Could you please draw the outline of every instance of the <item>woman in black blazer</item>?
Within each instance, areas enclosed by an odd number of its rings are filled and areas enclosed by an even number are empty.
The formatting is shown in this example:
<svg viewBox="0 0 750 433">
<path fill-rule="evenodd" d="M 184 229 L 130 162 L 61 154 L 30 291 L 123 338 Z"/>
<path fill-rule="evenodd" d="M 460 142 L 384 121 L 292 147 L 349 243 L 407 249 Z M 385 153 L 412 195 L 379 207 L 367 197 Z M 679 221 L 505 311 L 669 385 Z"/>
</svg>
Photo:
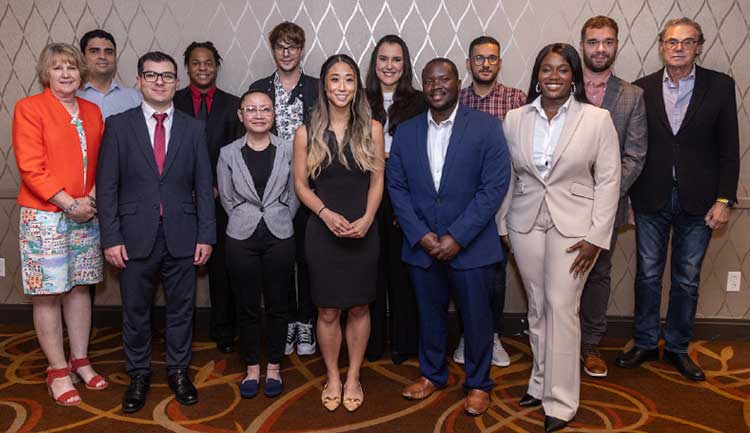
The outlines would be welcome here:
<svg viewBox="0 0 750 433">
<path fill-rule="evenodd" d="M 260 350 L 260 304 L 262 291 L 268 329 L 267 344 L 268 359 L 264 394 L 272 398 L 284 391 L 280 374 L 280 362 L 283 355 L 288 317 L 288 293 L 294 266 L 295 246 L 292 220 L 299 204 L 294 190 L 291 169 L 292 152 L 291 143 L 277 137 L 269 132 L 274 122 L 274 105 L 269 95 L 262 91 L 252 90 L 242 95 L 238 115 L 247 131 L 246 135 L 222 148 L 217 167 L 217 179 L 221 202 L 229 217 L 226 233 L 226 262 L 237 304 L 240 353 L 247 366 L 245 375 L 240 384 L 240 392 L 243 398 L 252 398 L 258 393 L 260 374 L 259 358 Z"/>
</svg>

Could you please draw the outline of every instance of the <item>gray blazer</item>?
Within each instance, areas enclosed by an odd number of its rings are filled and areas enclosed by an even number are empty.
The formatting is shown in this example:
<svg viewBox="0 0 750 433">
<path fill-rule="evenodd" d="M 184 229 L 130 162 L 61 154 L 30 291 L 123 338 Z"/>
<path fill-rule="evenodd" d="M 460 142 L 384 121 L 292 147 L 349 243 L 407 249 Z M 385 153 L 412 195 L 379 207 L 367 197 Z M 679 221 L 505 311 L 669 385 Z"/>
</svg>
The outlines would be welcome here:
<svg viewBox="0 0 750 433">
<path fill-rule="evenodd" d="M 609 111 L 618 135 L 621 158 L 621 169 L 620 198 L 615 219 L 615 229 L 627 223 L 628 210 L 628 191 L 639 176 L 643 168 L 647 151 L 647 143 L 648 139 L 647 130 L 646 110 L 642 89 L 623 80 L 612 74 L 609 79 L 601 107 Z"/>
<path fill-rule="evenodd" d="M 293 218 L 300 205 L 295 192 L 292 171 L 292 144 L 270 133 L 271 145 L 276 146 L 276 153 L 271 173 L 262 198 L 258 196 L 252 177 L 241 154 L 242 147 L 246 145 L 247 140 L 244 136 L 221 148 L 217 166 L 217 181 L 221 202 L 229 217 L 226 234 L 234 239 L 243 240 L 251 236 L 262 218 L 273 235 L 283 240 L 294 235 Z"/>
</svg>

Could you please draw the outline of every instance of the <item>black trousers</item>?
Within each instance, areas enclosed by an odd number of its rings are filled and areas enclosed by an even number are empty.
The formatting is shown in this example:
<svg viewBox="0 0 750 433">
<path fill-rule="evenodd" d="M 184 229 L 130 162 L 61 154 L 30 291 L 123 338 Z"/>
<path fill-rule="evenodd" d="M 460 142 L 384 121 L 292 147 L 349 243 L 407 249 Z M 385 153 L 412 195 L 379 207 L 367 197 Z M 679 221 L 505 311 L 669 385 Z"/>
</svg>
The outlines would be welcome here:
<svg viewBox="0 0 750 433">
<path fill-rule="evenodd" d="M 410 279 L 408 267 L 401 260 L 403 234 L 400 228 L 394 224 L 395 216 L 387 191 L 384 194 L 378 214 L 382 231 L 376 299 L 370 306 L 371 316 L 371 331 L 366 354 L 369 360 L 379 359 L 383 354 L 387 332 L 390 332 L 390 345 L 392 354 L 405 355 L 417 354 L 419 338 L 417 305 L 414 287 Z M 390 309 L 390 324 L 386 314 Z"/>
<path fill-rule="evenodd" d="M 166 365 L 168 372 L 180 369 L 187 369 L 191 356 L 193 314 L 195 301 L 196 275 L 196 267 L 193 263 L 193 256 L 183 257 L 174 257 L 169 254 L 162 225 L 160 223 L 151 255 L 145 258 L 128 260 L 120 275 L 121 296 L 123 311 L 123 325 L 122 332 L 127 374 L 143 374 L 151 371 L 151 313 L 154 289 L 154 278 L 157 272 L 160 276 L 165 296 L 166 318 Z"/>
<path fill-rule="evenodd" d="M 611 288 L 612 252 L 615 248 L 617 237 L 617 229 L 614 228 L 609 250 L 601 250 L 597 259 L 590 272 L 582 292 L 580 303 L 580 316 L 582 336 L 582 344 L 598 346 L 607 329 L 607 312 Z"/>
<path fill-rule="evenodd" d="M 296 255 L 295 259 L 297 267 L 296 273 L 293 273 L 291 279 L 292 282 L 288 296 L 289 312 L 290 321 L 306 323 L 312 323 L 315 310 L 311 297 L 307 263 L 305 257 L 304 250 L 305 229 L 310 212 L 303 204 L 298 210 L 293 221 L 296 244 Z"/>
<path fill-rule="evenodd" d="M 217 234 L 217 243 L 207 264 L 208 270 L 211 307 L 209 335 L 212 340 L 217 341 L 224 339 L 233 339 L 235 335 L 236 322 L 235 317 L 235 302 L 226 267 L 225 246 L 225 234 L 228 221 L 228 216 L 219 201 L 215 202 Z"/>
<path fill-rule="evenodd" d="M 237 317 L 239 332 L 239 354 L 247 365 L 255 365 L 259 363 L 261 338 L 261 293 L 264 301 L 267 331 L 268 363 L 279 363 L 283 357 L 288 316 L 288 301 L 289 285 L 292 277 L 295 253 L 295 242 L 293 237 L 286 239 L 278 239 L 269 230 L 262 220 L 251 237 L 244 240 L 238 240 L 226 235 L 226 261 L 236 302 Z"/>
</svg>

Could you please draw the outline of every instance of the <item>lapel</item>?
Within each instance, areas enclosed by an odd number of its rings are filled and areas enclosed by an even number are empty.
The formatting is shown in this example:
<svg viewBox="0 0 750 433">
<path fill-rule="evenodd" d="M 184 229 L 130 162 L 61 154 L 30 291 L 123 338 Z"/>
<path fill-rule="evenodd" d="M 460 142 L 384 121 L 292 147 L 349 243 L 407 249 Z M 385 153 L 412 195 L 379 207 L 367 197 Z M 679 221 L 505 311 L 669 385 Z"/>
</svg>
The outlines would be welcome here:
<svg viewBox="0 0 750 433">
<path fill-rule="evenodd" d="M 655 110 L 660 121 L 669 133 L 673 135 L 672 129 L 667 116 L 663 92 L 663 80 L 664 68 L 652 75 L 653 79 L 648 84 L 648 86 L 656 97 L 656 105 Z M 647 107 L 647 109 L 651 109 L 653 107 Z"/>
<path fill-rule="evenodd" d="M 571 99 L 564 125 L 554 152 L 552 161 L 549 169 L 549 173 L 552 173 L 556 164 L 570 143 L 575 132 L 583 117 L 583 105 L 574 99 Z"/>
<path fill-rule="evenodd" d="M 520 133 L 520 138 L 519 136 L 522 157 L 526 160 L 526 163 L 530 170 L 540 182 L 544 183 L 544 182 L 534 164 L 533 159 L 533 152 L 534 130 L 538 115 L 536 109 L 529 104 L 523 108 L 523 116 L 521 116 Z"/>
<path fill-rule="evenodd" d="M 248 187 L 251 198 L 262 204 L 251 175 L 242 155 L 242 148 L 247 145 L 247 141 L 246 137 L 242 137 L 239 141 L 239 145 L 233 149 L 233 158 L 234 168 L 238 168 L 241 175 Z"/>
<path fill-rule="evenodd" d="M 174 161 L 179 150 L 180 145 L 183 141 L 183 137 L 186 126 L 186 115 L 177 109 L 173 109 L 173 118 L 171 128 L 170 137 L 167 146 L 167 151 L 162 174 L 162 177 L 165 177 Z"/>
<path fill-rule="evenodd" d="M 681 124 L 678 134 L 689 124 L 691 119 L 699 109 L 707 92 L 708 87 L 705 82 L 706 77 L 703 69 L 696 65 L 695 80 L 693 90 L 686 113 Z"/>
<path fill-rule="evenodd" d="M 264 191 L 264 195 L 262 202 L 265 205 L 269 193 L 280 179 L 279 178 L 279 173 L 282 163 L 285 159 L 285 146 L 279 146 L 275 135 L 269 134 L 271 141 L 270 145 L 275 147 L 275 154 L 271 172 L 267 181 L 266 187 Z"/>
<path fill-rule="evenodd" d="M 612 73 L 607 83 L 607 87 L 602 103 L 602 108 L 606 109 L 611 112 L 615 112 L 617 101 L 618 101 L 623 90 L 618 78 Z"/>
<path fill-rule="evenodd" d="M 420 114 L 422 118 L 420 122 L 416 122 L 417 129 L 416 133 L 418 160 L 423 173 L 423 177 L 429 185 L 429 189 L 437 193 L 435 190 L 430 168 L 427 148 L 428 128 L 428 121 L 427 112 Z"/>
<path fill-rule="evenodd" d="M 131 109 L 132 123 L 134 126 L 134 132 L 136 136 L 137 147 L 143 154 L 148 165 L 157 177 L 159 174 L 155 159 L 154 152 L 145 118 L 141 107 L 140 105 L 132 110 Z"/>
<path fill-rule="evenodd" d="M 206 122 L 208 131 L 208 125 L 213 125 L 216 119 L 220 119 L 223 113 L 223 109 L 225 102 L 223 99 L 222 91 L 220 89 L 216 88 L 213 99 L 211 109 L 208 114 Z"/>
<path fill-rule="evenodd" d="M 455 161 L 457 152 L 459 152 L 462 145 L 464 133 L 468 122 L 468 109 L 459 104 L 452 128 L 448 147 L 446 152 L 439 190 L 443 189 Z"/>
</svg>

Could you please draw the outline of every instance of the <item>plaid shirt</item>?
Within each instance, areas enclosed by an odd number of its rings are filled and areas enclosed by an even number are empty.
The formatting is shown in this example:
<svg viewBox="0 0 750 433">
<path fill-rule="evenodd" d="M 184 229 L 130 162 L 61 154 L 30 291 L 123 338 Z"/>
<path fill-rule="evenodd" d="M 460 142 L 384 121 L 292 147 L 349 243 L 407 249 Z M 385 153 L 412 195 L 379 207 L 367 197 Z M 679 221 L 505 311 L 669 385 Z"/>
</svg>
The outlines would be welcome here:
<svg viewBox="0 0 750 433">
<path fill-rule="evenodd" d="M 475 93 L 472 84 L 460 91 L 460 99 L 459 103 L 473 109 L 490 114 L 498 118 L 502 121 L 508 111 L 519 107 L 526 104 L 526 95 L 522 90 L 504 86 L 498 82 L 495 87 L 484 97 L 480 97 Z"/>
</svg>

